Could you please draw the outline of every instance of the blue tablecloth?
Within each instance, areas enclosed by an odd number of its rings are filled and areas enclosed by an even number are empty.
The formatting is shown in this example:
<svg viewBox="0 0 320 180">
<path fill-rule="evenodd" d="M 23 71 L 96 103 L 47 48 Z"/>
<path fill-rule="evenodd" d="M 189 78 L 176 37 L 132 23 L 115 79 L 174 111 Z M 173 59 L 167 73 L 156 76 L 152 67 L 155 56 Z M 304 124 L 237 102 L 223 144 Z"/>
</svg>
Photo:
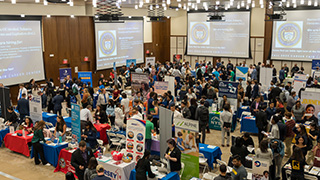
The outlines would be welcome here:
<svg viewBox="0 0 320 180">
<path fill-rule="evenodd" d="M 241 132 L 245 131 L 243 132 L 255 133 L 257 134 L 258 132 L 258 128 L 256 126 L 255 117 L 249 116 L 243 116 L 241 120 L 241 127 L 240 132 Z"/>
<path fill-rule="evenodd" d="M 68 144 L 52 146 L 46 144 L 42 144 L 44 152 L 45 157 L 48 162 L 55 167 L 57 166 L 59 155 L 61 150 L 68 147 Z M 30 157 L 32 158 L 34 157 L 33 154 L 33 148 L 32 146 L 31 155 Z"/>
<path fill-rule="evenodd" d="M 71 128 L 71 125 L 72 121 L 71 117 L 64 117 L 64 119 L 66 123 L 67 127 Z"/>
<path fill-rule="evenodd" d="M 243 106 L 238 109 L 237 118 L 241 118 L 242 113 L 245 112 L 250 112 L 250 106 Z"/>
<path fill-rule="evenodd" d="M 216 159 L 220 159 L 221 161 L 221 157 L 222 153 L 220 147 L 216 146 L 216 147 L 212 149 L 213 148 L 208 148 L 208 145 L 206 144 L 199 143 L 199 152 L 203 154 L 207 160 L 208 165 L 213 169 L 214 169 L 213 164 L 214 163 L 216 163 Z"/>
<path fill-rule="evenodd" d="M 9 128 L 5 128 L 7 129 L 0 130 L 0 147 L 1 147 L 3 140 L 6 134 L 9 133 Z"/>
<path fill-rule="evenodd" d="M 96 106 L 99 94 L 93 94 L 93 108 L 96 108 Z"/>
<path fill-rule="evenodd" d="M 171 172 L 168 174 L 163 178 L 160 180 L 180 180 L 180 178 L 178 174 L 179 173 L 173 172 Z M 136 170 L 134 169 L 131 171 L 130 178 L 129 180 L 136 180 Z"/>
<path fill-rule="evenodd" d="M 42 118 L 45 122 L 49 122 L 53 124 L 55 127 L 56 121 L 56 119 L 57 115 L 55 114 L 44 112 L 42 112 Z"/>
</svg>

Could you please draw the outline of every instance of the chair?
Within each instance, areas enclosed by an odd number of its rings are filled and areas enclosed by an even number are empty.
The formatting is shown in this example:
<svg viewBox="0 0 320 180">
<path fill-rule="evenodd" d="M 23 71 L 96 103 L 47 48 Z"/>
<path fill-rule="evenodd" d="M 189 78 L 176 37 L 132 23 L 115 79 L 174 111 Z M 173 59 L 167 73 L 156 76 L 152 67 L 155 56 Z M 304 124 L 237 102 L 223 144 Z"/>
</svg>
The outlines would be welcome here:
<svg viewBox="0 0 320 180">
<path fill-rule="evenodd" d="M 317 180 L 319 179 L 315 176 L 310 175 L 306 174 L 305 173 L 304 178 L 307 180 Z"/>
<path fill-rule="evenodd" d="M 103 140 L 97 139 L 97 141 L 99 145 L 99 146 L 103 146 Z"/>
<path fill-rule="evenodd" d="M 54 128 L 55 127 L 51 122 L 47 122 L 45 123 L 46 129 Z"/>
<path fill-rule="evenodd" d="M 207 158 L 205 158 L 205 156 L 201 153 L 199 153 L 199 165 L 202 166 L 203 166 L 203 170 L 202 174 L 204 174 L 206 169 L 208 168 Z"/>
<path fill-rule="evenodd" d="M 184 171 L 185 165 L 182 161 L 181 163 L 181 167 L 180 174 L 180 180 L 182 176 Z"/>
<path fill-rule="evenodd" d="M 120 140 L 114 132 L 107 132 L 108 138 L 109 136 L 110 143 L 110 147 L 114 145 L 114 146 L 118 147 L 116 149 L 117 151 L 119 147 L 120 149 L 121 143 L 119 142 Z"/>
<path fill-rule="evenodd" d="M 203 176 L 203 180 L 213 180 L 214 177 L 210 174 L 209 173 L 205 173 Z"/>
<path fill-rule="evenodd" d="M 227 166 L 228 166 L 227 163 L 219 159 L 216 159 L 217 162 L 219 166 L 223 164 Z"/>
<path fill-rule="evenodd" d="M 291 180 L 291 170 L 287 170 L 285 171 L 286 175 L 286 179 L 288 180 Z"/>
</svg>

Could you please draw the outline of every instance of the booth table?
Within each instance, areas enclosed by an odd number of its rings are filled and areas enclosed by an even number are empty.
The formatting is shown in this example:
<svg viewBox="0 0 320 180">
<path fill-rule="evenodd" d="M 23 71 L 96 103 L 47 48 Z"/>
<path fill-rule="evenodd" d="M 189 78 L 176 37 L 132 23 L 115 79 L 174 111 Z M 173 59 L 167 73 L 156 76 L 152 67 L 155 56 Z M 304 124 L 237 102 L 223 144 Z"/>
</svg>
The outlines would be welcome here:
<svg viewBox="0 0 320 180">
<path fill-rule="evenodd" d="M 43 147 L 44 153 L 45 158 L 47 162 L 48 162 L 55 167 L 57 166 L 59 154 L 61 150 L 69 146 L 67 142 L 63 142 L 58 145 L 54 144 L 53 145 L 49 145 L 45 143 L 41 143 Z M 34 156 L 33 155 L 33 148 L 32 146 L 31 155 L 31 160 Z"/>
<path fill-rule="evenodd" d="M 42 112 L 42 118 L 45 122 L 49 122 L 53 124 L 55 127 L 55 123 L 56 121 L 57 115 L 52 113 Z"/>
<path fill-rule="evenodd" d="M 60 152 L 56 168 L 54 171 L 55 172 L 61 171 L 62 172 L 66 174 L 66 173 L 70 171 L 71 172 L 75 175 L 75 168 L 71 165 L 71 161 L 72 153 L 76 150 L 74 149 L 75 150 L 70 150 L 62 149 Z"/>
<path fill-rule="evenodd" d="M 285 167 L 286 165 L 286 164 L 282 167 L 281 171 L 282 175 L 281 173 L 282 179 L 287 179 L 286 176 L 286 170 L 290 170 L 291 172 L 291 169 Z M 304 175 L 312 176 L 318 179 L 319 180 L 320 180 L 320 176 L 318 176 L 311 174 L 308 172 L 304 171 Z M 311 167 L 310 170 L 312 169 Z"/>
<path fill-rule="evenodd" d="M 155 177 L 154 179 L 165 180 L 180 180 L 180 178 L 177 172 L 171 172 L 164 177 L 160 179 Z M 130 180 L 136 180 L 136 171 L 134 168 L 131 172 L 130 176 Z"/>
<path fill-rule="evenodd" d="M 108 157 L 102 156 L 102 158 L 101 159 L 97 158 L 98 164 L 102 165 L 104 167 L 105 171 L 105 176 L 114 179 L 129 180 L 131 171 L 135 168 L 135 162 L 133 161 L 129 162 L 131 163 L 127 163 L 120 161 L 120 163 L 118 165 L 116 160 L 115 162 L 112 158 L 113 157 Z"/>
<path fill-rule="evenodd" d="M 238 109 L 238 114 L 237 118 L 241 118 L 243 112 L 250 112 L 250 106 L 243 106 Z"/>
<path fill-rule="evenodd" d="M 107 136 L 106 131 L 112 127 L 108 124 L 94 124 L 95 129 L 96 128 L 100 135 L 100 139 L 103 140 L 103 143 L 106 144 L 108 143 L 108 139 Z"/>
<path fill-rule="evenodd" d="M 257 127 L 256 126 L 255 117 L 246 115 L 243 115 L 241 121 L 241 125 L 240 132 L 246 132 L 253 133 L 257 134 L 259 132 Z"/>
<path fill-rule="evenodd" d="M 214 163 L 216 163 L 216 159 L 220 159 L 221 161 L 221 157 L 222 153 L 220 148 L 216 146 L 211 146 L 210 144 L 210 146 L 206 144 L 199 143 L 199 152 L 203 154 L 207 160 L 208 165 L 213 169 L 214 169 L 213 164 Z"/>
<path fill-rule="evenodd" d="M 24 155 L 28 157 L 30 156 L 30 152 L 29 150 L 28 143 L 31 142 L 32 138 L 33 138 L 33 134 L 31 134 L 24 136 L 26 137 L 20 136 L 18 136 L 17 133 L 22 133 L 21 129 L 20 131 L 16 131 L 14 134 L 10 133 L 7 134 L 4 139 L 5 145 L 7 148 L 13 151 Z M 25 133 L 27 134 L 27 132 Z"/>
<path fill-rule="evenodd" d="M 5 136 L 7 136 L 5 135 L 9 133 L 9 128 L 5 128 L 7 129 L 0 130 L 0 148 L 1 146 L 3 141 Z"/>
<path fill-rule="evenodd" d="M 209 113 L 209 128 L 212 129 L 217 130 L 221 130 L 221 129 L 220 112 L 211 112 L 213 113 Z M 236 117 L 237 117 L 235 113 L 234 112 L 232 120 L 232 124 L 231 131 L 233 132 L 236 127 L 236 121 L 237 121 Z"/>
</svg>

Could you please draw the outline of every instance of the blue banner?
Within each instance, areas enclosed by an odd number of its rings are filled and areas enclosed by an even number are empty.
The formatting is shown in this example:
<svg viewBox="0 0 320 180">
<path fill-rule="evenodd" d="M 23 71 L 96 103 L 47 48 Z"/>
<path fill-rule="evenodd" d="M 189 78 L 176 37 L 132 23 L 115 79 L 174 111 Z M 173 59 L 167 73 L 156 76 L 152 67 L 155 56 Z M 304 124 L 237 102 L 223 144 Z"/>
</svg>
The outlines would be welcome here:
<svg viewBox="0 0 320 180">
<path fill-rule="evenodd" d="M 317 67 L 320 67 L 320 60 L 312 60 L 312 70 L 316 70 Z"/>
<path fill-rule="evenodd" d="M 237 99 L 237 95 L 238 87 L 239 83 L 235 82 L 224 81 L 220 81 L 219 84 L 219 97 L 221 97 L 225 95 L 227 96 L 227 98 Z"/>
<path fill-rule="evenodd" d="M 81 140 L 81 133 L 80 116 L 80 106 L 76 104 L 72 103 L 71 106 L 71 117 L 72 121 L 71 125 L 72 129 L 72 137 L 76 139 L 75 140 L 79 143 Z"/>
<path fill-rule="evenodd" d="M 92 72 L 78 72 L 78 78 L 80 79 L 81 77 L 81 82 L 88 84 L 89 81 L 91 84 L 91 88 L 92 86 Z"/>
<path fill-rule="evenodd" d="M 70 81 L 72 79 L 71 74 L 72 70 L 71 72 L 71 68 L 61 68 L 59 69 L 60 75 L 60 83 L 63 83 L 64 82 L 64 78 L 68 76 L 69 74 L 70 78 Z"/>
<path fill-rule="evenodd" d="M 126 67 L 130 67 L 133 62 L 136 67 L 136 59 L 127 59 L 126 62 Z"/>
<path fill-rule="evenodd" d="M 113 63 L 113 68 L 116 73 L 116 62 Z"/>
</svg>

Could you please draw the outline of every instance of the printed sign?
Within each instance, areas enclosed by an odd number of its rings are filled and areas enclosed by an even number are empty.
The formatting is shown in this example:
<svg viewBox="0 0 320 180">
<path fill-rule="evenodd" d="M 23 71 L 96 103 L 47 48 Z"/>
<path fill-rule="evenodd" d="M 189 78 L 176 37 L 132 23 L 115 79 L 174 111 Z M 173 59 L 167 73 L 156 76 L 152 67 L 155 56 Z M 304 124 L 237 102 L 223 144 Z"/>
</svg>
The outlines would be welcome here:
<svg viewBox="0 0 320 180">
<path fill-rule="evenodd" d="M 72 71 L 71 68 L 61 68 L 59 69 L 60 75 L 60 83 L 63 83 L 64 82 L 64 78 L 66 78 L 69 74 L 70 78 L 71 79 L 72 79 L 71 75 Z"/>
<path fill-rule="evenodd" d="M 258 159 L 253 159 L 252 164 L 252 180 L 259 180 L 263 179 L 264 180 L 268 180 L 269 178 L 269 161 L 262 160 Z"/>
<path fill-rule="evenodd" d="M 29 102 L 29 107 L 30 115 L 31 119 L 35 122 L 43 120 L 42 119 L 42 109 L 41 96 L 35 95 L 37 96 L 32 96 L 32 97 Z"/>
<path fill-rule="evenodd" d="M 173 56 L 173 60 L 178 62 L 182 62 L 182 55 L 180 54 L 176 54 L 174 55 Z"/>
<path fill-rule="evenodd" d="M 136 66 L 136 59 L 127 59 L 126 62 L 126 67 L 130 67 L 132 63 Z"/>
<path fill-rule="evenodd" d="M 316 70 L 317 67 L 320 67 L 320 60 L 312 60 L 312 70 Z"/>
<path fill-rule="evenodd" d="M 149 62 L 151 64 L 149 65 L 155 66 L 155 57 L 146 57 L 146 66 L 148 67 Z"/>
<path fill-rule="evenodd" d="M 315 116 L 316 117 L 318 117 L 318 113 L 320 112 L 320 99 L 319 92 L 315 91 L 302 91 L 301 94 L 301 104 L 303 104 L 305 108 L 306 106 L 305 114 L 311 114 Z"/>
<path fill-rule="evenodd" d="M 164 93 L 168 91 L 169 85 L 169 83 L 168 82 L 156 81 L 155 82 L 154 87 L 154 91 L 159 95 L 163 95 Z"/>
<path fill-rule="evenodd" d="M 236 81 L 239 81 L 240 77 L 243 81 L 242 82 L 242 86 L 245 87 L 246 87 L 246 82 L 248 78 L 247 79 L 248 75 L 248 71 L 250 69 L 247 67 L 238 67 L 237 65 L 236 70 Z"/>
<path fill-rule="evenodd" d="M 132 96 L 134 96 L 137 92 L 141 92 L 145 100 L 146 98 L 146 97 L 149 92 L 149 79 L 147 74 L 137 73 L 130 73 L 132 74 L 131 79 L 132 77 L 131 82 Z"/>
<path fill-rule="evenodd" d="M 172 93 L 176 91 L 173 90 L 175 90 L 174 86 L 176 85 L 174 85 L 175 77 L 171 76 L 165 76 L 165 81 L 169 83 L 168 86 L 168 88 Z"/>
<path fill-rule="evenodd" d="M 221 126 L 220 115 L 217 113 L 210 113 L 209 116 L 209 128 L 212 129 L 217 130 L 221 130 Z"/>
<path fill-rule="evenodd" d="M 79 143 L 81 140 L 81 134 L 80 117 L 80 106 L 76 104 L 72 103 L 71 106 L 71 115 L 72 123 L 71 121 L 72 133 L 72 138 L 73 138 L 75 142 Z"/>
<path fill-rule="evenodd" d="M 305 88 L 306 86 L 307 79 L 307 75 L 303 74 L 299 74 L 295 73 L 294 77 L 294 81 L 293 86 L 294 91 L 298 93 L 299 92 L 301 88 Z"/>
<path fill-rule="evenodd" d="M 222 96 L 226 95 L 228 99 L 229 98 L 237 99 L 237 95 L 238 87 L 239 83 L 233 82 L 224 81 L 220 81 L 219 84 L 219 97 L 224 97 Z"/>
<path fill-rule="evenodd" d="M 146 121 L 143 120 L 133 119 L 132 118 L 127 121 L 127 127 L 126 134 L 127 132 L 126 139 L 126 155 L 133 158 L 134 162 L 136 162 L 137 163 L 139 159 L 143 157 L 144 152 L 145 148 L 145 143 L 146 125 Z"/>
<path fill-rule="evenodd" d="M 78 78 L 80 79 L 81 77 L 81 82 L 88 84 L 89 81 L 91 84 L 91 88 L 92 86 L 92 72 L 78 72 Z"/>
</svg>

